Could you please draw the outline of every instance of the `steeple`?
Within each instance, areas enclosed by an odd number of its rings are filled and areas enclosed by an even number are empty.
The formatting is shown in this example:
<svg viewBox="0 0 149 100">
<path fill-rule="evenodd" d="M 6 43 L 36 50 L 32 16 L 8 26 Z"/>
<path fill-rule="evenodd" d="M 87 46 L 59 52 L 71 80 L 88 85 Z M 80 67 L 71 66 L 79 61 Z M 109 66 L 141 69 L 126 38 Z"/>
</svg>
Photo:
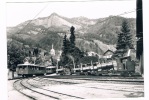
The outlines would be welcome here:
<svg viewBox="0 0 149 100">
<path fill-rule="evenodd" d="M 52 44 L 52 50 L 53 48 L 53 42 Z"/>
<path fill-rule="evenodd" d="M 51 56 L 55 56 L 55 51 L 53 47 L 53 43 L 52 45 L 52 49 L 50 51 Z"/>
</svg>

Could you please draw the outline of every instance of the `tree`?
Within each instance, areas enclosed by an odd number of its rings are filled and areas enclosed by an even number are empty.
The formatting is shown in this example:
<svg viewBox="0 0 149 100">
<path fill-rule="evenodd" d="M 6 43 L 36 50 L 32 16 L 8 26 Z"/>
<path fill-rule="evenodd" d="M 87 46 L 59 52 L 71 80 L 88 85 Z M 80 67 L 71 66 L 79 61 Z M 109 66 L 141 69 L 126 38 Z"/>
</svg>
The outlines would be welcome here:
<svg viewBox="0 0 149 100">
<path fill-rule="evenodd" d="M 70 42 L 67 38 L 67 35 L 65 33 L 63 40 L 63 42 L 62 53 L 60 62 L 62 66 L 65 66 L 66 65 L 68 61 L 68 57 L 66 56 L 69 51 Z"/>
<path fill-rule="evenodd" d="M 35 49 L 34 47 L 33 55 L 37 57 L 39 53 L 39 51 L 37 47 Z"/>
<path fill-rule="evenodd" d="M 75 63 L 75 64 L 78 63 L 79 59 L 84 55 L 79 48 L 75 46 L 75 37 L 74 32 L 75 28 L 72 26 L 70 29 L 70 35 L 71 33 L 69 40 L 67 38 L 66 33 L 63 39 L 63 45 L 61 58 L 60 63 L 63 65 L 61 66 L 71 65 Z M 73 57 L 73 61 L 72 59 Z"/>
<path fill-rule="evenodd" d="M 12 70 L 16 70 L 15 69 L 17 65 L 18 64 L 23 63 L 24 60 L 26 56 L 26 52 L 24 50 L 22 45 L 15 41 L 11 41 L 7 43 L 7 51 L 8 61 L 7 59 L 8 63 L 7 61 L 8 65 L 8 68 Z"/>
<path fill-rule="evenodd" d="M 75 46 L 75 35 L 74 34 L 75 30 L 74 32 L 75 28 L 72 26 L 70 29 L 70 34 L 71 34 L 70 38 L 70 42 L 72 46 Z"/>
<path fill-rule="evenodd" d="M 126 53 L 128 49 L 132 49 L 133 48 L 132 39 L 132 34 L 130 32 L 130 27 L 126 19 L 124 19 L 122 23 L 121 30 L 121 31 L 118 35 L 118 39 L 117 43 L 116 48 L 117 49 L 115 53 L 117 53 L 115 54 L 122 57 L 124 53 Z"/>
<path fill-rule="evenodd" d="M 69 50 L 70 45 L 70 41 L 67 39 L 67 35 L 65 34 L 63 41 L 63 48 L 62 49 L 64 54 L 66 55 Z"/>
</svg>

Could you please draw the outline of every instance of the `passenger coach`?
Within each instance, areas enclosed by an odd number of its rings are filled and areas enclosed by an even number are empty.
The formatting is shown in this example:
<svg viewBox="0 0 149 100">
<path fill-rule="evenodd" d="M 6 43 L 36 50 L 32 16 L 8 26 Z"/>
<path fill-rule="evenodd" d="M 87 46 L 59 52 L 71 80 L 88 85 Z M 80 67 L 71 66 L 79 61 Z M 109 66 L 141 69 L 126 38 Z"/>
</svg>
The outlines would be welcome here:
<svg viewBox="0 0 149 100">
<path fill-rule="evenodd" d="M 38 76 L 39 75 L 44 75 L 46 72 L 45 67 L 42 67 L 38 65 L 26 63 L 24 64 L 18 64 L 16 70 L 16 71 L 18 75 L 22 75 L 22 77 L 30 77 L 34 75 Z"/>
<path fill-rule="evenodd" d="M 56 66 L 50 66 L 46 67 L 46 74 L 51 74 L 56 73 Z"/>
</svg>

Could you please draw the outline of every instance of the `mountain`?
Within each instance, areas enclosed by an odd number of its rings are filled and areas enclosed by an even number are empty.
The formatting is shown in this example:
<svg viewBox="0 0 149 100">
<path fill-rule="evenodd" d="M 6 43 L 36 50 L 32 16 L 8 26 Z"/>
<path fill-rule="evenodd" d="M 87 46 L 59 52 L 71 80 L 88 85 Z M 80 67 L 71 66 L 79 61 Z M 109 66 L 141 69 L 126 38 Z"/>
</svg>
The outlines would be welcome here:
<svg viewBox="0 0 149 100">
<path fill-rule="evenodd" d="M 107 44 L 114 44 L 112 45 L 116 44 L 117 40 L 117 34 L 121 33 L 120 32 L 122 22 L 124 18 L 125 17 L 115 16 L 111 16 L 104 18 L 100 19 L 99 18 L 95 24 L 90 26 L 87 31 L 87 35 L 86 33 L 85 36 L 88 37 L 88 36 L 101 41 Z M 130 25 L 130 30 L 133 35 L 134 38 L 136 31 L 136 20 L 133 18 L 127 18 L 128 21 Z"/>
<path fill-rule="evenodd" d="M 95 19 L 91 19 L 84 17 L 66 18 L 68 17 L 61 16 L 53 12 L 50 16 L 26 21 L 14 27 L 7 27 L 7 38 L 9 39 L 13 39 L 23 43 L 32 46 L 38 46 L 48 51 L 52 48 L 51 47 L 52 43 L 53 43 L 56 50 L 60 50 L 62 48 L 62 44 L 64 33 L 65 35 L 66 33 L 69 38 L 70 28 L 72 26 L 76 27 L 75 28 L 76 42 L 76 44 L 81 50 L 86 51 L 93 51 L 98 53 L 101 54 L 107 50 L 108 49 L 110 49 L 115 50 L 115 46 L 117 39 L 117 35 L 120 31 L 121 25 L 124 18 L 119 16 L 111 16 L 104 18 Z M 135 19 L 133 18 L 127 18 L 128 22 L 130 23 L 131 31 L 133 34 L 134 37 L 135 35 L 135 30 L 136 32 L 135 24 L 136 26 Z"/>
<path fill-rule="evenodd" d="M 97 20 L 92 20 L 84 17 L 68 18 L 61 16 L 55 13 L 52 13 L 50 16 L 42 18 L 38 18 L 33 20 L 29 20 L 24 22 L 20 24 L 15 27 L 11 28 L 10 29 L 9 27 L 7 32 L 9 33 L 11 29 L 11 33 L 15 33 L 20 30 L 21 30 L 21 33 L 27 33 L 25 32 L 30 33 L 30 30 L 32 34 L 40 33 L 38 32 L 44 33 L 45 30 L 57 31 L 68 32 L 68 31 L 72 25 L 73 26 L 74 26 L 77 32 L 80 32 L 77 30 L 81 30 L 90 25 L 91 25 L 95 24 Z M 22 28 L 26 27 L 25 28 L 25 29 Z"/>
</svg>

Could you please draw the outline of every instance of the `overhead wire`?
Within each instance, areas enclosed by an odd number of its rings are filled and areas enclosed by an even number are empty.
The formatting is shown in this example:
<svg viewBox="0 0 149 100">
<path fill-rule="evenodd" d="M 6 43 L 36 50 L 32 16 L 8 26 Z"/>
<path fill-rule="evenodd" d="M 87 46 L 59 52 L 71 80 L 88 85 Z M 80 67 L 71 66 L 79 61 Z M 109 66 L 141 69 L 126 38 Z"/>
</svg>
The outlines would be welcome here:
<svg viewBox="0 0 149 100">
<path fill-rule="evenodd" d="M 114 16 L 108 17 L 110 18 L 106 18 L 103 20 L 98 22 L 98 23 L 102 23 L 103 22 L 111 19 L 115 17 L 116 16 L 120 16 L 124 15 L 135 12 L 143 9 L 137 9 L 139 10 L 134 9 L 136 10 L 133 10 L 125 12 L 122 13 Z"/>
<path fill-rule="evenodd" d="M 28 22 L 18 33 L 19 34 L 22 30 L 26 28 L 28 24 L 29 25 L 41 12 L 48 6 L 48 4 L 42 8 L 33 18 L 33 19 Z"/>
<path fill-rule="evenodd" d="M 13 1 L 15 2 L 11 1 L 7 1 L 6 3 L 43 3 L 56 2 L 91 2 L 104 1 L 129 1 L 127 0 L 51 0 L 47 1 L 29 1 L 25 2 L 21 1 L 22 2 L 18 1 L 19 2 L 15 1 L 17 2 Z"/>
</svg>

